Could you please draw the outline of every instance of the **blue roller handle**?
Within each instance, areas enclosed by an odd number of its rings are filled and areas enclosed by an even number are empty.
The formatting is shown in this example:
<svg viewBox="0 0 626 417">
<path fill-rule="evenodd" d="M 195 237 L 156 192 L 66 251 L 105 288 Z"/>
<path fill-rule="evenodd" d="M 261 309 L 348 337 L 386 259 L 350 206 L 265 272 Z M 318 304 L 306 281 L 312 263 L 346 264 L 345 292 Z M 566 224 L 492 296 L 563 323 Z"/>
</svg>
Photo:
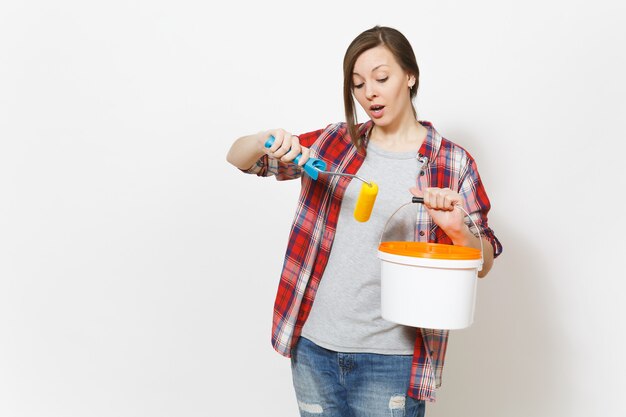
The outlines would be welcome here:
<svg viewBox="0 0 626 417">
<path fill-rule="evenodd" d="M 309 175 L 313 180 L 317 180 L 320 171 L 325 171 L 327 166 L 325 162 L 319 159 L 315 158 L 309 158 L 303 167 L 305 173 Z M 275 140 L 274 136 L 270 136 L 264 146 L 269 149 L 273 144 Z M 293 163 L 297 164 L 299 161 L 302 154 L 298 154 L 295 159 L 294 157 Z"/>
</svg>

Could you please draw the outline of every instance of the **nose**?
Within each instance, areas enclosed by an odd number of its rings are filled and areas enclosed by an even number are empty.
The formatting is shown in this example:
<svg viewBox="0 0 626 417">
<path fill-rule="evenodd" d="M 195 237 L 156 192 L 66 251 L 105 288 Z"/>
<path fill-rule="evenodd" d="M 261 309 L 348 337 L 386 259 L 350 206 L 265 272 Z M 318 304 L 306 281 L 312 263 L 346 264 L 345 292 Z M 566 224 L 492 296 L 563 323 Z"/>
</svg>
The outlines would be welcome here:
<svg viewBox="0 0 626 417">
<path fill-rule="evenodd" d="M 371 100 L 378 96 L 377 95 L 374 84 L 372 83 L 366 83 L 365 86 L 365 95 L 368 100 Z"/>
</svg>

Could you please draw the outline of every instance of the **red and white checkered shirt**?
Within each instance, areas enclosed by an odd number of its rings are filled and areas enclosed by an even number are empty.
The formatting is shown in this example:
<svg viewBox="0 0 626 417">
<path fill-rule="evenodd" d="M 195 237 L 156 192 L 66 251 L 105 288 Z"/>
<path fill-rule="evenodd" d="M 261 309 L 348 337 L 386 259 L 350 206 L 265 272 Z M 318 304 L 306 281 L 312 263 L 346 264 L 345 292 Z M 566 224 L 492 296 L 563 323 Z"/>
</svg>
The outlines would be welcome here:
<svg viewBox="0 0 626 417">
<path fill-rule="evenodd" d="M 301 178 L 301 192 L 286 252 L 274 308 L 272 335 L 272 345 L 280 354 L 289 357 L 297 343 L 304 324 L 310 312 L 317 289 L 327 264 L 336 230 L 342 198 L 351 178 L 321 175 L 314 181 L 295 164 L 281 162 L 264 155 L 255 165 L 245 172 L 262 176 L 274 176 L 279 180 Z M 429 187 L 449 188 L 459 193 L 464 199 L 464 207 L 478 226 L 483 237 L 487 238 L 494 248 L 494 257 L 502 253 L 502 246 L 488 225 L 487 214 L 490 208 L 490 203 L 479 176 L 475 162 L 466 150 L 440 136 L 430 122 L 420 121 L 428 130 L 427 137 L 419 150 L 418 157 L 422 167 L 416 179 L 416 186 L 422 189 Z M 449 330 L 417 329 L 410 384 L 408 394 L 413 398 L 434 401 L 436 388 L 440 386 Z M 327 162 L 327 170 L 356 174 L 365 157 L 365 150 L 360 151 L 351 143 L 346 123 L 336 123 L 319 130 L 299 135 L 300 144 L 311 149 L 311 156 Z M 422 205 L 418 205 L 418 213 L 415 226 L 415 240 L 451 244 L 451 240 L 430 218 Z M 359 134 L 363 136 L 366 144 L 373 123 L 369 121 L 359 126 Z M 470 221 L 465 219 L 473 234 L 478 233 Z"/>
</svg>

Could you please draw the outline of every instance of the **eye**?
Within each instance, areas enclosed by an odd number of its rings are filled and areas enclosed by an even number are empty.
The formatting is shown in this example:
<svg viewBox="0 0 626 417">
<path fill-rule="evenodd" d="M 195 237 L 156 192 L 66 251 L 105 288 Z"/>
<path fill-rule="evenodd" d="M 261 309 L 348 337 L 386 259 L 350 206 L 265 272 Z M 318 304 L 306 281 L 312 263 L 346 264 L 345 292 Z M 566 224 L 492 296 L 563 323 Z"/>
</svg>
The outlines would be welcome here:
<svg viewBox="0 0 626 417">
<path fill-rule="evenodd" d="M 380 83 L 383 83 L 387 81 L 388 79 L 388 77 L 386 77 L 376 80 Z"/>
<path fill-rule="evenodd" d="M 361 89 L 363 87 L 364 83 L 359 83 L 361 84 L 355 84 L 354 87 L 356 89 Z"/>
</svg>

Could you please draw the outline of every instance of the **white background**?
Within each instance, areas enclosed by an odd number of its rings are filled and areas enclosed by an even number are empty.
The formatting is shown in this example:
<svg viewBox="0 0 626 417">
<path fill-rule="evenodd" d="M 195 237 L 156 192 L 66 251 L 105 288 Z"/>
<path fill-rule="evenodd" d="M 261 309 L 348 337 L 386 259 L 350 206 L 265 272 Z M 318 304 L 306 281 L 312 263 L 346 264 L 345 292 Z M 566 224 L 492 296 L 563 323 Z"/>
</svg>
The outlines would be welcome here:
<svg viewBox="0 0 626 417">
<path fill-rule="evenodd" d="M 300 134 L 343 119 L 341 62 L 347 45 L 358 33 L 376 24 L 399 28 L 413 44 L 422 73 L 417 103 L 419 118 L 431 121 L 443 135 L 469 149 L 477 162 L 493 206 L 489 221 L 506 249 L 487 279 L 480 281 L 475 325 L 451 334 L 442 390 L 427 412 L 428 416 L 624 416 L 623 393 L 626 370 L 624 330 L 625 303 L 624 150 L 626 104 L 625 7 L 621 1 L 510 2 L 492 1 L 227 2 L 143 0 L 95 1 L 3 1 L 0 14 L 0 416 L 297 416 L 288 360 L 274 352 L 270 344 L 272 308 L 299 183 L 245 176 L 224 161 L 227 150 L 236 137 L 277 126 Z"/>
</svg>

